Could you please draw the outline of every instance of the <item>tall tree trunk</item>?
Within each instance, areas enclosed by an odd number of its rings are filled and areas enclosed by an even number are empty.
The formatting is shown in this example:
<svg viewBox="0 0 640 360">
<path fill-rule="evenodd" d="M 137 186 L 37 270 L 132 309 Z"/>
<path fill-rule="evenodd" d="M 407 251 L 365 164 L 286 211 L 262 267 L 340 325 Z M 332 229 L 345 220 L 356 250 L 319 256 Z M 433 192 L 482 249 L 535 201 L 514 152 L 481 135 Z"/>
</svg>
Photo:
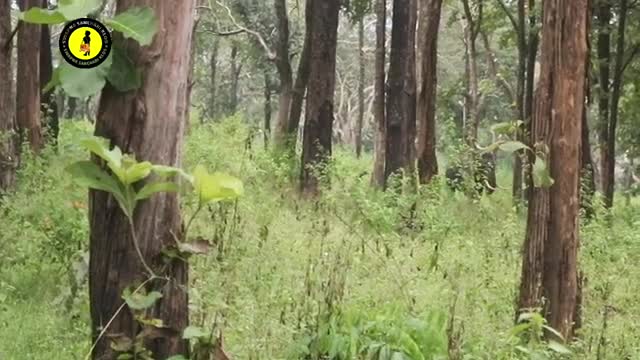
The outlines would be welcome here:
<svg viewBox="0 0 640 360">
<path fill-rule="evenodd" d="M 286 0 L 275 0 L 274 5 L 277 21 L 277 28 L 278 34 L 276 50 L 276 57 L 275 61 L 280 81 L 280 89 L 278 110 L 273 140 L 276 146 L 284 147 L 288 141 L 289 134 L 287 129 L 290 129 L 289 120 L 290 111 L 293 93 L 293 76 L 289 53 L 289 21 L 287 11 Z"/>
<path fill-rule="evenodd" d="M 129 57 L 137 64 L 145 64 L 142 69 L 144 82 L 140 88 L 132 92 L 122 93 L 107 85 L 101 95 L 95 134 L 108 138 L 125 152 L 134 154 L 137 159 L 170 166 L 180 166 L 185 122 L 189 104 L 188 97 L 189 55 L 193 28 L 195 0 L 148 2 L 144 0 L 118 0 L 117 5 L 119 13 L 138 6 L 150 5 L 158 18 L 158 27 L 161 31 L 150 46 L 142 48 L 131 40 L 125 40 L 118 34 L 114 34 L 114 42 L 125 42 Z M 101 328 L 108 325 L 105 335 L 99 339 L 93 354 L 94 359 L 112 359 L 116 357 L 111 346 L 114 334 L 133 338 L 142 330 L 129 310 L 117 311 L 122 304 L 122 291 L 129 287 L 135 288 L 143 284 L 147 276 L 137 256 L 127 220 L 112 197 L 104 192 L 90 191 L 90 271 L 89 284 L 93 339 L 96 340 Z M 181 238 L 181 216 L 177 195 L 162 193 L 144 201 L 137 207 L 134 222 L 141 253 L 154 271 L 171 280 L 155 280 L 148 283 L 146 289 L 162 292 L 163 297 L 149 310 L 149 315 L 162 320 L 167 329 L 161 333 L 159 338 L 146 342 L 146 348 L 153 352 L 153 358 L 164 359 L 176 354 L 188 355 L 187 342 L 181 338 L 182 331 L 188 324 L 188 264 L 177 259 L 167 263 L 161 254 L 162 249 L 175 243 L 174 236 Z"/>
<path fill-rule="evenodd" d="M 216 110 L 217 102 L 216 104 L 217 78 L 217 68 L 219 44 L 219 40 L 217 37 L 214 41 L 213 47 L 211 52 L 210 61 L 209 68 L 210 66 L 210 86 L 209 90 L 210 96 L 208 112 L 209 119 L 214 120 L 217 114 Z"/>
<path fill-rule="evenodd" d="M 420 71 L 418 93 L 417 116 L 419 125 L 418 148 L 418 165 L 420 182 L 424 184 L 429 183 L 438 172 L 438 166 L 436 154 L 436 111 L 437 89 L 437 60 L 438 38 L 441 14 L 442 0 L 421 1 L 419 33 L 419 51 L 422 57 L 419 67 Z"/>
<path fill-rule="evenodd" d="M 558 0 L 544 1 L 544 16 L 540 79 L 533 125 L 533 137 L 539 144 L 539 150 L 547 146 L 551 176 L 556 182 L 549 188 L 535 188 L 531 195 L 523 261 L 523 269 L 519 303 L 520 309 L 538 306 L 543 296 L 545 300 L 544 312 L 550 326 L 558 330 L 566 340 L 572 337 L 578 293 L 577 257 L 579 244 L 579 207 L 580 147 L 582 116 L 584 109 L 585 62 L 587 54 L 587 33 L 585 24 L 587 7 L 587 0 L 566 1 Z M 569 62 L 563 59 L 574 59 Z"/>
<path fill-rule="evenodd" d="M 628 0 L 621 0 L 620 4 L 616 45 L 615 63 L 613 71 L 613 80 L 611 84 L 611 92 L 609 117 L 605 147 L 602 155 L 602 181 L 604 196 L 604 205 L 608 209 L 613 208 L 615 186 L 616 142 L 616 136 L 619 111 L 619 103 L 621 95 L 623 83 L 623 67 L 625 51 L 625 41 L 626 21 L 628 9 Z"/>
<path fill-rule="evenodd" d="M 387 123 L 386 144 L 385 178 L 403 171 L 410 171 L 411 163 L 409 147 L 414 146 L 414 138 L 410 138 L 412 123 L 415 129 L 415 51 L 414 47 L 415 41 L 415 9 L 413 0 L 394 0 L 392 34 L 390 52 L 390 63 L 386 91 L 386 119 Z"/>
<path fill-rule="evenodd" d="M 231 82 L 230 93 L 229 114 L 235 114 L 237 110 L 238 102 L 238 96 L 239 78 L 242 66 L 238 64 L 238 49 L 237 45 L 233 42 L 231 49 Z"/>
<path fill-rule="evenodd" d="M 48 140 L 53 144 L 57 144 L 59 129 L 58 106 L 54 91 L 52 90 L 47 92 L 41 91 L 41 112 L 43 115 Z M 51 81 L 53 70 L 50 30 L 48 25 L 42 25 L 41 30 L 40 57 L 40 89 L 42 89 Z M 42 7 L 48 10 L 48 0 L 42 0 Z"/>
<path fill-rule="evenodd" d="M 301 188 L 304 195 L 313 196 L 319 193 L 319 182 L 318 171 L 322 171 L 332 152 L 332 145 L 331 141 L 334 116 L 334 102 L 337 38 L 338 21 L 340 4 L 340 0 L 326 0 L 322 1 L 313 1 L 312 12 L 314 19 L 312 23 L 311 37 L 310 69 L 306 107 L 303 143 L 301 179 Z"/>
<path fill-rule="evenodd" d="M 598 112 L 599 116 L 598 123 L 598 135 L 600 154 L 600 182 L 602 191 L 605 196 L 605 207 L 609 202 L 606 197 L 609 180 L 607 176 L 607 171 L 609 164 L 615 156 L 608 153 L 609 148 L 607 144 L 608 140 L 609 117 L 610 103 L 610 92 L 611 50 L 611 29 L 610 25 L 611 17 L 611 5 L 609 1 L 602 1 L 597 4 L 598 32 L 597 54 L 598 60 L 599 73 Z"/>
<path fill-rule="evenodd" d="M 536 61 L 538 53 L 539 41 L 539 29 L 535 7 L 535 0 L 528 0 L 528 33 L 526 69 L 526 77 L 523 108 L 524 114 L 523 118 L 525 131 L 521 135 L 524 143 L 532 147 L 534 143 L 531 136 L 532 132 L 534 99 L 534 95 L 536 86 Z M 524 184 L 526 184 L 525 195 L 525 199 L 530 199 L 533 186 L 533 182 L 531 174 L 532 167 L 535 157 L 529 153 L 524 162 L 523 170 Z"/>
<path fill-rule="evenodd" d="M 366 62 L 364 48 L 364 19 L 360 17 L 358 24 L 359 55 L 359 69 L 358 92 L 358 115 L 355 133 L 355 144 L 356 156 L 360 158 L 362 150 L 362 132 L 365 110 L 365 97 L 364 92 L 366 77 L 366 70 L 365 72 Z"/>
<path fill-rule="evenodd" d="M 18 34 L 18 70 L 17 77 L 16 110 L 17 122 L 20 130 L 21 136 L 26 136 L 31 148 L 35 153 L 39 153 L 44 146 L 44 141 L 40 118 L 40 59 L 41 25 L 30 24 L 22 22 Z M 42 0 L 20 0 L 21 9 L 26 10 L 35 7 L 40 7 Z"/>
<path fill-rule="evenodd" d="M 376 39 L 375 62 L 374 91 L 374 121 L 375 125 L 374 144 L 374 165 L 371 182 L 373 186 L 380 188 L 384 187 L 385 179 L 386 145 L 385 94 L 385 86 L 386 76 L 385 72 L 386 44 L 386 0 L 376 0 L 375 8 L 376 16 Z"/>
<path fill-rule="evenodd" d="M 291 142 L 291 146 L 294 150 L 297 142 L 297 137 L 305 94 L 307 90 L 307 85 L 309 78 L 311 42 L 311 34 L 313 14 L 311 12 L 313 0 L 306 0 L 305 11 L 305 35 L 303 47 L 298 66 L 296 78 L 292 94 L 292 98 L 289 119 L 289 127 L 287 131 Z"/>
<path fill-rule="evenodd" d="M 271 94 L 272 94 L 271 87 L 271 79 L 269 74 L 266 70 L 264 74 L 264 79 L 265 83 L 264 86 L 264 115 L 263 136 L 263 140 L 265 148 L 268 148 L 271 131 L 271 121 L 272 113 Z"/>
<path fill-rule="evenodd" d="M 516 119 L 523 121 L 522 125 L 517 127 L 516 139 L 524 143 L 525 117 L 525 92 L 527 73 L 527 54 L 528 46 L 527 42 L 532 40 L 527 38 L 525 27 L 527 23 L 525 5 L 525 0 L 518 0 L 517 9 L 517 26 L 518 62 L 516 98 Z M 513 203 L 519 207 L 523 199 L 523 166 L 524 152 L 520 151 L 514 154 L 514 161 L 512 191 Z"/>
<path fill-rule="evenodd" d="M 467 143 L 472 146 L 477 140 L 480 121 L 481 96 L 479 88 L 479 75 L 477 61 L 477 52 L 476 41 L 479 34 L 483 8 L 483 0 L 478 0 L 478 18 L 474 19 L 469 0 L 463 0 L 464 18 L 463 26 L 465 49 L 466 49 L 465 58 L 466 79 L 467 91 L 465 102 L 466 124 L 465 134 Z"/>
<path fill-rule="evenodd" d="M 7 0 L 0 0 L 0 74 L 4 74 L 0 78 L 0 192 L 8 190 L 13 187 L 15 180 L 15 171 L 18 164 L 18 144 L 16 135 L 17 127 L 15 121 L 15 110 L 13 82 L 13 74 L 11 62 L 13 44 L 8 42 L 11 37 L 11 1 Z"/>
</svg>

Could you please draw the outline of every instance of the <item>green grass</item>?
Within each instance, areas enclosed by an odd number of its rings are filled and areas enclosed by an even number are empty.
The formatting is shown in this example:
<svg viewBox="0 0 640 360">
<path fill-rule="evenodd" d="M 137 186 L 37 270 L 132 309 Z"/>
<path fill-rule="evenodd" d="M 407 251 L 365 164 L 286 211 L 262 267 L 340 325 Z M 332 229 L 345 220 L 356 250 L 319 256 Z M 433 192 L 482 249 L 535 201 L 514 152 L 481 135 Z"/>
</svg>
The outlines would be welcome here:
<svg viewBox="0 0 640 360">
<path fill-rule="evenodd" d="M 189 170 L 198 163 L 239 176 L 245 183 L 246 195 L 237 203 L 209 210 L 194 224 L 193 233 L 225 245 L 222 253 L 216 251 L 192 261 L 190 298 L 193 324 L 209 327 L 215 323 L 223 331 L 225 350 L 235 359 L 294 359 L 310 349 L 322 320 L 330 311 L 340 319 L 355 317 L 386 319 L 437 313 L 450 317 L 455 299 L 455 330 L 460 332 L 460 346 L 467 359 L 517 359 L 509 335 L 513 325 L 525 224 L 523 214 L 518 214 L 511 208 L 509 168 L 501 167 L 499 173 L 500 192 L 474 202 L 437 184 L 415 195 L 393 196 L 373 191 L 368 187 L 371 158 L 356 159 L 346 150 L 336 150 L 331 186 L 318 201 L 299 200 L 291 180 L 296 178 L 289 161 L 278 161 L 257 142 L 249 149 L 246 145 L 248 130 L 239 119 L 230 119 L 220 125 L 193 127 L 186 146 L 185 164 Z M 63 169 L 66 164 L 85 156 L 74 143 L 78 137 L 91 131 L 85 123 L 65 123 L 58 153 L 50 151 L 38 162 L 30 161 L 21 173 L 19 190 L 5 199 L 0 220 L 0 359 L 83 359 L 89 346 L 88 307 L 85 283 L 76 295 L 69 297 L 71 268 L 86 247 L 88 241 L 84 190 L 73 185 Z M 610 306 L 603 360 L 640 359 L 640 232 L 640 204 L 636 198 L 631 205 L 617 204 L 613 227 L 598 219 L 582 227 L 581 268 L 587 277 L 581 335 L 574 347 L 575 359 L 596 359 L 596 350 L 602 334 L 603 308 Z M 410 220 L 408 209 L 417 196 L 419 204 L 415 220 Z"/>
</svg>

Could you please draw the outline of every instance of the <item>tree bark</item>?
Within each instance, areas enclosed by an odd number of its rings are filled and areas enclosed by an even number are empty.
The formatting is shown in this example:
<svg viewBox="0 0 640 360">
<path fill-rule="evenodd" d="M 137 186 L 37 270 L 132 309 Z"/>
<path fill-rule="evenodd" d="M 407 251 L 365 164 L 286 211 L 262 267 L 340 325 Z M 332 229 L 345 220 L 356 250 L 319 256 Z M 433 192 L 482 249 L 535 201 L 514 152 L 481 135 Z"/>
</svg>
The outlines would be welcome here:
<svg viewBox="0 0 640 360">
<path fill-rule="evenodd" d="M 305 94 L 307 90 L 307 85 L 309 78 L 311 42 L 311 34 L 313 14 L 311 12 L 313 0 L 306 0 L 305 13 L 305 35 L 302 53 L 299 61 L 296 78 L 292 94 L 292 98 L 289 119 L 289 127 L 287 131 L 291 142 L 291 146 L 294 150 L 297 142 L 297 137 Z"/>
<path fill-rule="evenodd" d="M 359 64 L 358 96 L 358 114 L 355 132 L 355 149 L 357 158 L 361 158 L 362 146 L 362 132 L 365 110 L 365 97 L 364 92 L 366 77 L 366 70 L 365 72 L 366 62 L 364 48 L 364 19 L 360 18 L 358 22 Z"/>
<path fill-rule="evenodd" d="M 338 21 L 340 4 L 340 0 L 327 0 L 323 1 L 313 1 L 312 12 L 314 19 L 312 23 L 311 34 L 310 69 L 305 116 L 305 122 L 303 144 L 301 178 L 301 191 L 308 196 L 318 195 L 320 182 L 318 172 L 322 172 L 324 167 L 332 152 L 332 131 L 334 116 L 334 99 Z"/>
<path fill-rule="evenodd" d="M 386 119 L 387 123 L 386 132 L 385 183 L 391 175 L 398 174 L 403 171 L 410 172 L 412 167 L 411 162 L 411 147 L 415 147 L 414 143 L 415 135 L 415 105 L 416 101 L 415 92 L 415 25 L 416 13 L 413 0 L 394 0 L 393 13 L 393 21 L 390 54 L 390 63 L 386 91 Z"/>
<path fill-rule="evenodd" d="M 11 24 L 11 1 L 7 0 L 0 0 L 0 75 L 0 97 L 0 193 L 9 190 L 14 186 L 15 180 L 15 173 L 18 163 L 18 156 L 17 127 L 15 121 L 15 110 L 13 82 L 12 59 L 12 43 L 8 43 L 12 33 Z"/>
<path fill-rule="evenodd" d="M 538 145 L 536 148 L 543 152 L 545 147 L 549 149 L 550 173 L 555 182 L 549 189 L 535 188 L 531 193 L 523 262 L 523 269 L 519 303 L 520 309 L 535 307 L 545 298 L 544 314 L 551 326 L 560 332 L 565 339 L 570 339 L 573 335 L 578 293 L 577 255 L 579 244 L 579 208 L 580 144 L 584 106 L 585 64 L 587 53 L 587 30 L 586 22 L 587 0 L 568 1 L 550 0 L 544 3 L 544 16 L 540 79 L 533 125 L 533 138 Z M 573 59 L 570 63 L 563 59 Z"/>
<path fill-rule="evenodd" d="M 58 106 L 54 91 L 53 89 L 47 92 L 41 91 L 41 112 L 44 118 L 44 123 L 46 127 L 47 140 L 53 144 L 57 144 L 59 132 Z M 41 25 L 41 32 L 40 55 L 40 89 L 43 89 L 51 80 L 53 72 L 50 29 L 48 25 Z M 48 9 L 48 0 L 42 0 L 42 8 Z"/>
<path fill-rule="evenodd" d="M 287 11 L 286 0 L 275 0 L 274 5 L 277 22 L 277 29 L 278 33 L 276 51 L 276 57 L 275 61 L 277 70 L 279 75 L 280 85 L 279 103 L 275 129 L 273 139 L 276 146 L 285 147 L 289 136 L 288 130 L 291 128 L 289 124 L 290 114 L 293 92 L 293 76 L 289 53 L 289 39 L 290 35 L 289 26 L 289 21 Z"/>
<path fill-rule="evenodd" d="M 150 46 L 142 47 L 130 40 L 125 40 L 118 34 L 114 34 L 114 42 L 124 42 L 129 56 L 143 71 L 143 85 L 135 91 L 121 93 L 107 84 L 101 95 L 96 127 L 96 135 L 108 138 L 124 152 L 134 154 L 137 159 L 170 166 L 180 166 L 184 131 L 189 102 L 188 97 L 189 56 L 194 18 L 195 0 L 185 0 L 177 2 L 148 2 L 144 0 L 118 0 L 117 5 L 119 13 L 136 6 L 150 6 L 157 16 L 159 32 Z M 99 339 L 93 354 L 94 359 L 114 359 L 116 355 L 111 347 L 112 336 L 117 334 L 132 338 L 141 330 L 129 309 L 117 312 L 122 303 L 122 293 L 125 288 L 140 286 L 147 277 L 136 252 L 127 220 L 112 197 L 104 192 L 90 191 L 90 269 L 89 286 L 93 337 L 95 341 L 101 329 L 111 321 L 104 336 Z M 177 259 L 167 263 L 160 253 L 164 248 L 175 243 L 174 236 L 180 238 L 182 234 L 180 209 L 177 195 L 162 193 L 138 204 L 134 218 L 135 229 L 142 254 L 153 270 L 171 280 L 155 280 L 148 283 L 146 289 L 162 292 L 163 296 L 149 311 L 149 315 L 162 320 L 166 327 L 157 339 L 145 343 L 147 349 L 153 352 L 153 358 L 164 359 L 176 354 L 187 355 L 187 342 L 181 338 L 182 331 L 188 324 L 188 264 Z"/>
<path fill-rule="evenodd" d="M 528 15 L 528 39 L 527 46 L 526 77 L 523 108 L 524 114 L 524 130 L 521 134 L 523 142 L 531 147 L 533 146 L 532 135 L 534 97 L 536 86 L 536 61 L 538 53 L 539 39 L 538 22 L 535 7 L 535 0 L 529 0 Z M 533 154 L 529 153 L 523 164 L 523 171 L 524 183 L 526 186 L 524 193 L 524 199 L 530 199 L 533 186 L 533 180 L 531 174 L 532 165 L 535 160 Z"/>
<path fill-rule="evenodd" d="M 581 179 L 580 204 L 586 218 L 590 219 L 594 216 L 593 199 L 596 189 L 594 171 L 594 166 L 591 149 L 589 128 L 588 123 L 588 115 L 591 102 L 591 77 L 589 69 L 591 68 L 591 57 L 587 56 L 585 62 L 585 94 L 584 98 L 585 104 L 585 108 L 583 112 L 582 121 L 581 146 Z M 592 11 L 591 0 L 588 0 L 589 4 L 587 10 L 587 17 L 586 22 L 587 30 L 591 28 Z M 588 34 L 587 54 L 591 54 L 591 41 Z"/>
<path fill-rule="evenodd" d="M 437 60 L 438 38 L 441 14 L 442 0 L 421 1 L 419 33 L 419 50 L 422 58 L 420 63 L 417 112 L 419 126 L 418 145 L 418 161 L 419 179 L 422 184 L 429 183 L 438 172 L 438 166 L 436 154 L 436 111 L 437 89 Z"/>
<path fill-rule="evenodd" d="M 526 120 L 525 109 L 525 98 L 527 74 L 527 60 L 528 42 L 532 42 L 532 38 L 527 39 L 527 33 L 525 28 L 527 23 L 525 4 L 525 0 L 518 0 L 517 7 L 517 23 L 518 65 L 515 106 L 516 119 L 522 120 L 522 125 L 517 127 L 516 139 L 524 143 L 525 118 Z M 513 173 L 512 194 L 513 202 L 519 209 L 523 199 L 523 159 L 526 154 L 522 151 L 514 153 L 514 166 Z M 529 11 L 533 11 L 532 6 L 533 1 L 529 2 L 530 7 Z"/>
<path fill-rule="evenodd" d="M 44 141 L 40 117 L 40 55 L 41 33 L 41 25 L 31 24 L 22 22 L 18 34 L 18 66 L 17 77 L 16 110 L 17 123 L 20 130 L 21 139 L 25 136 L 29 143 L 32 151 L 38 154 L 44 146 Z M 21 9 L 26 10 L 41 6 L 41 0 L 20 0 Z"/>
<path fill-rule="evenodd" d="M 375 56 L 374 99 L 374 120 L 375 126 L 374 161 L 374 165 L 371 182 L 373 186 L 380 188 L 384 188 L 385 179 L 386 145 L 385 83 L 386 79 L 385 69 L 386 47 L 386 0 L 376 0 L 376 45 Z"/>
</svg>

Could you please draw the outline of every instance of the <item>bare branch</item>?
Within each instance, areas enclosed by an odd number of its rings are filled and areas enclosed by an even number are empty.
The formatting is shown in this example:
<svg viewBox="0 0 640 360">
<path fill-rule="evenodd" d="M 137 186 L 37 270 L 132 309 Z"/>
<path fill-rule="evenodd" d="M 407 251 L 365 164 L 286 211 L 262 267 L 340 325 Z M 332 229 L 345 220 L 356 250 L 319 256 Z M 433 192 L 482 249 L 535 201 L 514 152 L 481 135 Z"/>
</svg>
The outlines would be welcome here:
<svg viewBox="0 0 640 360">
<path fill-rule="evenodd" d="M 518 24 L 515 18 L 505 3 L 504 0 L 497 0 L 501 8 L 507 16 L 512 24 L 513 27 L 516 32 L 517 33 L 521 32 L 520 31 Z"/>
<path fill-rule="evenodd" d="M 236 26 L 241 32 L 245 32 L 255 37 L 265 52 L 268 59 L 272 61 L 276 59 L 276 55 L 268 45 L 262 36 L 257 32 L 253 30 L 247 28 L 239 24 L 234 17 L 232 12 L 230 8 L 219 1 L 215 1 L 219 6 L 225 9 L 229 18 L 235 27 Z"/>
</svg>

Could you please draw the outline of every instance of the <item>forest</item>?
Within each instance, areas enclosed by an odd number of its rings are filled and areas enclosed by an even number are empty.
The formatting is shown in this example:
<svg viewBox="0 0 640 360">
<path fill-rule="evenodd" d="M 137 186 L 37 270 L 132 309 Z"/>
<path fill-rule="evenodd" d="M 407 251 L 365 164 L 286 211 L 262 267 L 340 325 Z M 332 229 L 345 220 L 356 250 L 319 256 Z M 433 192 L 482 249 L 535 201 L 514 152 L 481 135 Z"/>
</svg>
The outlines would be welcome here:
<svg viewBox="0 0 640 360">
<path fill-rule="evenodd" d="M 640 360 L 640 0 L 0 0 L 0 360 L 150 360 Z"/>
</svg>

